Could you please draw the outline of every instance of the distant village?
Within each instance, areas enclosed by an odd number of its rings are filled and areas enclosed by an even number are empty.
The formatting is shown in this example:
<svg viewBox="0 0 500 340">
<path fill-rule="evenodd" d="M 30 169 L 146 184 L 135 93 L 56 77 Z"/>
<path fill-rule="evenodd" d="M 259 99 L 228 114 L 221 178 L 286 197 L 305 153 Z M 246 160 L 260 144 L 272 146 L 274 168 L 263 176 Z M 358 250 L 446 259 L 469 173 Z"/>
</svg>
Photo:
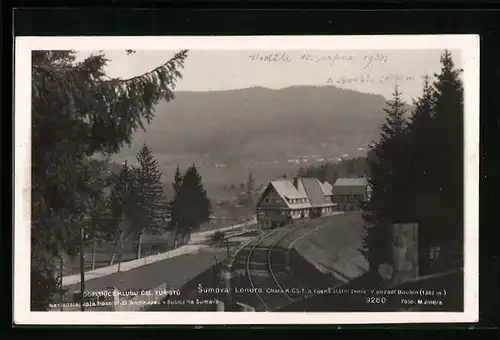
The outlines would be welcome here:
<svg viewBox="0 0 500 340">
<path fill-rule="evenodd" d="M 320 154 L 306 155 L 301 155 L 290 158 L 284 159 L 265 161 L 260 160 L 248 161 L 240 161 L 241 164 L 253 165 L 272 164 L 277 164 L 281 163 L 296 164 L 309 163 L 311 164 L 327 162 L 339 162 L 353 156 L 347 153 L 334 157 L 328 157 Z M 224 163 L 205 164 L 204 165 L 202 161 L 202 166 L 206 166 L 210 168 L 225 168 L 229 165 Z M 357 148 L 356 153 L 364 152 L 367 149 L 363 148 Z"/>
</svg>

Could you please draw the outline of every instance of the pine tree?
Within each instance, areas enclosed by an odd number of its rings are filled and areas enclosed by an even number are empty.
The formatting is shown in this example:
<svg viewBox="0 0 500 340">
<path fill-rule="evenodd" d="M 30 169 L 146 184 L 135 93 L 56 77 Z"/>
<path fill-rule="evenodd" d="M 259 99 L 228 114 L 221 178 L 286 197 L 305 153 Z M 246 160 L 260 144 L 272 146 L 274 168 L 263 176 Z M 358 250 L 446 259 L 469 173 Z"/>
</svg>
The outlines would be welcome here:
<svg viewBox="0 0 500 340">
<path fill-rule="evenodd" d="M 380 140 L 372 144 L 370 149 L 372 158 L 369 162 L 370 172 L 369 184 L 372 191 L 370 200 L 364 206 L 363 217 L 368 222 L 367 233 L 364 239 L 363 250 L 370 265 L 370 272 L 376 275 L 379 265 L 390 261 L 391 253 L 391 224 L 405 221 L 406 217 L 405 192 L 407 186 L 405 174 L 409 166 L 406 147 L 406 104 L 402 99 L 397 85 L 391 101 L 387 101 L 384 110 L 387 114 L 386 122 L 382 125 Z"/>
<path fill-rule="evenodd" d="M 135 182 L 135 174 L 132 168 L 125 162 L 124 162 L 119 173 L 112 179 L 111 193 L 109 199 L 109 203 L 112 219 L 111 224 L 112 232 L 114 236 L 112 239 L 116 241 L 115 243 L 118 255 L 119 264 L 118 265 L 118 270 L 119 272 L 123 253 L 123 245 L 125 240 L 135 233 L 131 223 L 134 221 L 134 215 L 138 198 L 138 194 Z M 113 263 L 115 254 L 113 254 L 110 262 Z"/>
<path fill-rule="evenodd" d="M 413 106 L 414 108 L 408 124 L 408 132 L 412 134 L 412 138 L 416 138 L 420 140 L 422 133 L 428 133 L 434 117 L 434 105 L 435 107 L 434 98 L 435 96 L 433 87 L 431 83 L 432 79 L 428 76 L 425 76 L 424 80 L 422 93 L 421 97 L 413 101 Z"/>
<path fill-rule="evenodd" d="M 133 215 L 134 237 L 136 240 L 136 250 L 137 258 L 140 258 L 142 238 L 145 231 L 156 233 L 160 233 L 165 229 L 164 222 L 166 217 L 167 207 L 165 204 L 165 199 L 161 180 L 162 174 L 159 169 L 159 164 L 154 158 L 151 151 L 145 143 L 136 157 L 138 165 L 134 168 L 135 176 L 134 176 L 137 195 L 136 204 L 133 210 Z"/>
<path fill-rule="evenodd" d="M 97 153 L 108 155 L 115 153 L 125 144 L 130 144 L 132 132 L 150 122 L 154 115 L 154 107 L 161 100 L 171 101 L 174 97 L 172 90 L 181 75 L 179 71 L 183 66 L 188 52 L 183 50 L 165 63 L 145 74 L 130 79 L 108 78 L 104 71 L 108 61 L 103 53 L 97 53 L 77 63 L 74 51 L 33 51 L 32 56 L 32 212 L 31 238 L 32 309 L 45 310 L 54 292 L 54 258 L 63 253 L 73 256 L 79 250 L 78 243 L 80 228 L 85 225 L 84 220 L 91 208 L 91 190 L 88 180 L 89 157 Z"/>
<path fill-rule="evenodd" d="M 178 204 L 176 204 L 180 189 L 183 181 L 183 177 L 180 170 L 179 166 L 178 164 L 174 176 L 173 188 L 174 192 L 174 196 L 169 204 L 169 214 L 170 218 L 169 225 L 173 229 L 174 235 L 174 249 L 177 245 L 177 233 L 179 230 L 181 222 L 180 212 L 180 208 Z"/>
<path fill-rule="evenodd" d="M 414 102 L 415 109 L 409 127 L 410 144 L 408 153 L 411 157 L 411 170 L 408 182 L 414 184 L 408 192 L 408 201 L 413 203 L 414 220 L 419 223 L 419 245 L 421 274 L 432 269 L 428 267 L 430 249 L 435 245 L 441 245 L 442 254 L 449 263 L 444 265 L 452 266 L 453 258 L 450 254 L 456 245 L 463 247 L 463 89 L 460 77 L 461 70 L 455 68 L 449 52 L 445 51 L 441 57 L 442 68 L 440 74 L 434 74 L 434 80 L 432 84 L 429 78 L 425 79 L 422 96 Z"/>
<path fill-rule="evenodd" d="M 175 200 L 174 210 L 178 216 L 178 229 L 183 236 L 189 236 L 191 232 L 198 229 L 203 222 L 208 222 L 211 212 L 211 206 L 206 191 L 203 186 L 201 178 L 194 163 L 187 170 L 183 176 L 180 188 Z"/>
<path fill-rule="evenodd" d="M 384 245 L 390 245 L 390 235 L 384 226 L 403 221 L 419 223 L 419 246 L 421 275 L 424 271 L 430 248 L 433 244 L 439 244 L 442 250 L 446 267 L 451 268 L 457 265 L 452 252 L 464 249 L 455 249 L 456 245 L 463 248 L 463 86 L 460 78 L 461 70 L 455 68 L 450 52 L 445 51 L 441 58 L 442 67 L 440 73 L 434 75 L 435 79 L 431 86 L 430 78 L 425 79 L 421 97 L 414 101 L 414 110 L 405 133 L 396 133 L 396 130 L 405 131 L 403 120 L 399 118 L 401 114 L 389 114 L 388 124 L 382 129 L 381 141 L 372 146 L 370 161 L 372 194 L 370 200 L 364 207 L 364 217 L 371 226 L 364 241 L 372 272 L 382 263 L 387 260 L 387 253 L 383 254 Z M 396 124 L 391 123 L 396 119 Z"/>
<path fill-rule="evenodd" d="M 432 232 L 432 220 L 440 214 L 436 208 L 434 190 L 433 176 L 436 166 L 436 162 L 440 156 L 436 152 L 432 136 L 434 129 L 435 122 L 434 111 L 434 89 L 432 85 L 432 80 L 428 75 L 424 79 L 422 93 L 420 97 L 413 101 L 413 111 L 408 126 L 408 135 L 407 154 L 411 165 L 406 174 L 408 183 L 406 203 L 413 208 L 412 215 L 407 217 L 418 224 L 419 261 L 420 273 L 424 272 L 428 262 L 427 254 L 429 254 L 428 244 L 429 236 Z"/>
<path fill-rule="evenodd" d="M 114 235 L 109 201 L 105 196 L 105 190 L 109 188 L 109 184 L 110 177 L 107 173 L 109 159 L 104 161 L 91 160 L 92 179 L 89 181 L 94 190 L 94 194 L 90 203 L 90 210 L 88 216 L 87 233 L 91 242 L 91 248 L 92 260 L 91 269 L 95 270 L 95 263 L 96 247 L 98 243 L 112 241 Z"/>
<path fill-rule="evenodd" d="M 395 144 L 398 140 L 397 139 L 404 135 L 405 131 L 406 123 L 406 119 L 405 117 L 407 112 L 406 108 L 406 104 L 402 98 L 402 94 L 399 90 L 399 86 L 397 84 L 391 101 L 386 101 L 386 105 L 387 107 L 383 109 L 387 114 L 386 121 L 381 128 L 381 138 L 377 145 Z"/>
<path fill-rule="evenodd" d="M 432 177 L 433 188 L 439 214 L 436 218 L 434 225 L 436 229 L 433 236 L 436 242 L 445 247 L 447 252 L 451 252 L 455 244 L 463 248 L 463 236 L 464 222 L 463 217 L 464 207 L 463 203 L 464 195 L 464 173 L 463 169 L 464 163 L 463 149 L 464 127 L 463 84 L 461 78 L 462 69 L 456 69 L 450 51 L 445 51 L 441 57 L 441 73 L 435 74 L 434 89 L 434 101 L 435 129 L 432 134 L 432 139 L 435 157 L 435 167 Z"/>
<path fill-rule="evenodd" d="M 182 182 L 182 175 L 180 171 L 179 165 L 177 165 L 176 171 L 174 176 L 174 180 L 173 187 L 175 195 L 177 195 L 180 189 Z"/>
</svg>

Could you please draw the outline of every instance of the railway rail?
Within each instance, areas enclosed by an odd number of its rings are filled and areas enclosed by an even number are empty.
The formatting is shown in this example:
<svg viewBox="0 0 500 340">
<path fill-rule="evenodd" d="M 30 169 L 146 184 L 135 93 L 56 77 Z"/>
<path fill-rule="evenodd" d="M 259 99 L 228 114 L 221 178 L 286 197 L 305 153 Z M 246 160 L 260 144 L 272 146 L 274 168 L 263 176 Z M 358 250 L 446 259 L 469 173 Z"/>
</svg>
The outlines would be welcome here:
<svg viewBox="0 0 500 340">
<path fill-rule="evenodd" d="M 246 276 L 249 286 L 245 291 L 247 299 L 253 301 L 252 305 L 259 311 L 271 311 L 295 301 L 300 294 L 299 288 L 286 272 L 286 259 L 283 258 L 279 267 L 281 271 L 277 272 L 276 268 L 278 267 L 276 261 L 273 262 L 273 251 L 275 252 L 278 244 L 288 237 L 301 230 L 307 227 L 307 225 L 301 225 L 283 229 L 277 229 L 255 239 L 244 247 L 247 249 L 245 262 Z M 248 295 L 253 294 L 253 299 Z M 283 251 L 282 255 L 287 255 Z M 287 282 L 286 286 L 283 281 Z M 281 282 L 279 277 L 282 277 Z"/>
</svg>

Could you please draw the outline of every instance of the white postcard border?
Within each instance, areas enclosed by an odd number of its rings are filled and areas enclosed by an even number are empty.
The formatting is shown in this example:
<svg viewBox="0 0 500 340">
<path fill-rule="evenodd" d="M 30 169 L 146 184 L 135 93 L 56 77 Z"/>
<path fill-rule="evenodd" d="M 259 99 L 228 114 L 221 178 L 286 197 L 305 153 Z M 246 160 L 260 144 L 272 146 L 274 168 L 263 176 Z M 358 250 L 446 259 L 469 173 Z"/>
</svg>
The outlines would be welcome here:
<svg viewBox="0 0 500 340">
<path fill-rule="evenodd" d="M 15 206 L 14 245 L 14 275 L 13 308 L 14 322 L 19 325 L 28 324 L 48 325 L 53 324 L 140 324 L 144 325 L 169 324 L 349 324 L 477 322 L 479 313 L 479 125 L 479 35 L 375 35 L 371 36 L 310 36 L 178 37 L 89 37 L 17 37 L 15 41 L 15 144 L 14 192 Z M 336 50 L 394 50 L 439 49 L 461 50 L 464 85 L 464 118 L 465 134 L 464 165 L 465 183 L 464 188 L 465 220 L 464 287 L 464 312 L 404 312 L 320 313 L 310 312 L 304 313 L 171 312 L 30 312 L 30 266 L 31 135 L 31 51 L 48 49 L 99 50 L 133 49 L 138 50 L 177 50 L 182 49 L 205 50 L 332 50 L 331 45 Z"/>
</svg>

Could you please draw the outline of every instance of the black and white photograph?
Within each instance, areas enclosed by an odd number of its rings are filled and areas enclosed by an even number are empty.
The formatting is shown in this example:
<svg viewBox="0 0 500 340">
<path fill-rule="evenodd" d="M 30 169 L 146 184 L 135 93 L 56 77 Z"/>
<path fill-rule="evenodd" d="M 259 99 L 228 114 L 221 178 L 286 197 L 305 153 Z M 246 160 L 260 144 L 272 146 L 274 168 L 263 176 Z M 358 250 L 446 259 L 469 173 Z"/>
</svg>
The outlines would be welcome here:
<svg viewBox="0 0 500 340">
<path fill-rule="evenodd" d="M 15 230 L 14 315 L 17 323 L 223 324 L 451 322 L 472 322 L 478 319 L 479 39 L 475 36 L 408 36 L 394 36 L 226 37 L 29 37 L 16 39 L 15 112 Z"/>
</svg>

